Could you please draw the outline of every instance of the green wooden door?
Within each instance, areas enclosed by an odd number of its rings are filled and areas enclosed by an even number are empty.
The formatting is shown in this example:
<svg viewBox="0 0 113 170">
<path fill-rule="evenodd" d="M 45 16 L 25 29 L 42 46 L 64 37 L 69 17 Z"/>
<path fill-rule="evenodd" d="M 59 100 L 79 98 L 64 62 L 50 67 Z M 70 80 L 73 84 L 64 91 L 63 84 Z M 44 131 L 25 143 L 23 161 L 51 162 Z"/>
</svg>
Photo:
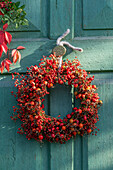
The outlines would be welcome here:
<svg viewBox="0 0 113 170">
<path fill-rule="evenodd" d="M 28 141 L 25 137 L 16 133 L 20 123 L 19 121 L 13 122 L 10 118 L 11 114 L 13 111 L 12 106 L 16 104 L 15 99 L 10 94 L 11 91 L 15 90 L 14 85 L 11 79 L 11 74 L 5 74 L 0 75 L 0 170 L 113 170 L 113 111 L 112 107 L 113 101 L 113 36 L 112 38 L 113 30 L 113 25 L 112 21 L 113 17 L 113 0 L 108 1 L 102 0 L 95 1 L 91 0 L 36 0 L 21 0 L 21 2 L 26 4 L 27 16 L 29 23 L 29 27 L 23 27 L 16 31 L 9 28 L 13 35 L 14 39 L 12 43 L 12 48 L 22 44 L 27 49 L 22 52 L 22 61 L 10 70 L 13 72 L 17 71 L 23 73 L 26 71 L 26 67 L 33 65 L 38 64 L 43 55 L 49 55 L 56 42 L 55 39 L 64 32 L 68 28 L 70 28 L 71 32 L 67 39 L 71 43 L 84 49 L 84 53 L 74 53 L 71 49 L 67 49 L 67 53 L 64 58 L 64 60 L 68 58 L 72 59 L 77 55 L 84 69 L 91 72 L 91 74 L 95 75 L 95 79 L 93 83 L 98 86 L 98 93 L 104 104 L 99 111 L 100 116 L 100 120 L 97 125 L 100 130 L 96 136 L 83 137 L 77 136 L 76 138 L 69 141 L 65 144 L 51 144 L 47 142 L 41 145 L 33 140 Z M 63 118 L 68 113 L 70 113 L 72 109 L 72 95 L 70 87 L 57 86 L 53 89 L 51 89 L 50 94 L 46 99 L 45 103 L 46 107 L 46 114 L 51 113 L 52 116 L 56 116 L 60 113 Z M 74 101 L 75 106 L 78 104 L 76 100 Z"/>
</svg>

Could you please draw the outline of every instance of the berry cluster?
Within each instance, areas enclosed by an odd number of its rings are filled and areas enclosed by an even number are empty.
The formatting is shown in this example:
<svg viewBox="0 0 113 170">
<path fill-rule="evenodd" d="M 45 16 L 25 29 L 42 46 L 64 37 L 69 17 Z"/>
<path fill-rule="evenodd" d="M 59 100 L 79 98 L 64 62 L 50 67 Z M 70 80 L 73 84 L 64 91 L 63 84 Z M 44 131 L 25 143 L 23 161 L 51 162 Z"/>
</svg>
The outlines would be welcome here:
<svg viewBox="0 0 113 170">
<path fill-rule="evenodd" d="M 1 2 L 0 1 L 0 6 L 1 12 L 0 10 L 0 15 L 4 15 L 4 12 L 1 11 L 3 10 L 7 11 L 5 12 L 13 10 L 12 5 L 11 6 L 12 2 L 8 0 L 6 0 Z"/>
<path fill-rule="evenodd" d="M 59 64 L 57 59 L 55 55 L 50 55 L 49 59 L 44 56 L 39 65 L 39 68 L 37 65 L 29 67 L 25 76 L 18 74 L 20 73 L 14 73 L 17 75 L 12 75 L 13 80 L 15 77 L 15 85 L 17 89 L 16 95 L 12 92 L 17 99 L 18 105 L 20 107 L 13 106 L 15 112 L 11 118 L 15 120 L 20 119 L 22 123 L 19 129 L 18 133 L 22 134 L 26 134 L 26 136 L 29 140 L 33 138 L 38 141 L 42 142 L 44 139 L 50 142 L 55 142 L 64 143 L 70 139 L 70 138 L 74 137 L 78 134 L 82 136 L 86 134 L 90 134 L 92 132 L 98 127 L 94 126 L 99 119 L 98 114 L 98 109 L 103 102 L 99 99 L 98 93 L 95 93 L 96 89 L 96 85 L 90 85 L 94 77 L 88 77 L 87 72 L 79 67 L 80 63 L 76 58 L 72 61 L 63 61 L 60 70 L 59 68 Z M 75 87 L 75 95 L 76 99 L 80 99 L 81 103 L 79 108 L 74 107 L 72 113 L 68 114 L 62 119 L 58 117 L 56 118 L 45 114 L 43 101 L 46 94 L 49 94 L 48 89 L 53 87 L 57 83 L 61 85 L 63 84 L 67 84 Z"/>
<path fill-rule="evenodd" d="M 1 0 L 0 3 L 0 19 L 3 24 L 8 23 L 8 26 L 11 22 L 12 23 L 16 24 L 16 28 L 17 28 L 21 25 L 28 25 L 28 22 L 26 18 L 25 20 L 26 12 L 24 11 L 25 5 L 20 6 L 20 2 L 19 1 L 17 2 L 12 2 L 12 0 Z"/>
</svg>

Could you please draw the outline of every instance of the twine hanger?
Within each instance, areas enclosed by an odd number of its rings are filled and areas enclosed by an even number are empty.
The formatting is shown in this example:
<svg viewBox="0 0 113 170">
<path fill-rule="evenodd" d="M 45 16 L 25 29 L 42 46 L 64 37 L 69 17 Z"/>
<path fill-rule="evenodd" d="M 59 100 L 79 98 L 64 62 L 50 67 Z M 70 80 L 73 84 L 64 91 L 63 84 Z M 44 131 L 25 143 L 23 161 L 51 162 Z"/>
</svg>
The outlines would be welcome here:
<svg viewBox="0 0 113 170">
<path fill-rule="evenodd" d="M 56 56 L 59 57 L 59 70 L 61 68 L 62 62 L 62 58 L 63 56 L 66 52 L 66 48 L 63 46 L 66 45 L 74 50 L 78 51 L 83 52 L 83 49 L 78 47 L 76 47 L 70 44 L 69 42 L 65 41 L 60 41 L 67 36 L 70 32 L 70 29 L 67 29 L 67 31 L 57 39 L 56 43 L 57 45 L 53 50 L 53 54 L 54 52 Z"/>
<path fill-rule="evenodd" d="M 81 51 L 79 52 L 83 52 L 83 49 L 82 48 L 76 47 L 70 44 L 69 42 L 65 41 L 60 41 L 70 33 L 70 29 L 67 29 L 67 31 L 57 39 L 57 43 L 56 44 L 61 46 L 66 45 L 74 50 Z"/>
</svg>

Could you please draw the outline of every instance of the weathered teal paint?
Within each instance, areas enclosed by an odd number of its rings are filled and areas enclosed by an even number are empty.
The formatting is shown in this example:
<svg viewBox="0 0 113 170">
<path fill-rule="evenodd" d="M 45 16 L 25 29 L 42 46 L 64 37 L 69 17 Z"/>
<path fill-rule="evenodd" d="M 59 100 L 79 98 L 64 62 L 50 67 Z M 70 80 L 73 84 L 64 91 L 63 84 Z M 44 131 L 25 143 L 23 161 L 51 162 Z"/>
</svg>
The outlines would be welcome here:
<svg viewBox="0 0 113 170">
<path fill-rule="evenodd" d="M 113 15 L 113 4 L 112 0 L 107 1 L 105 0 L 100 0 L 96 1 L 90 0 L 75 0 L 75 35 L 76 37 L 87 36 L 113 36 L 113 21 L 112 23 Z"/>
<path fill-rule="evenodd" d="M 34 1 L 36 2 L 34 3 L 33 4 L 32 1 L 33 0 L 27 0 L 27 3 L 26 2 L 26 0 L 20 0 L 21 4 L 20 5 L 26 4 L 25 8 L 25 10 L 27 13 L 26 18 L 28 19 L 29 23 L 29 25 L 27 26 L 20 26 L 22 27 L 17 30 L 19 31 L 40 31 L 41 29 L 41 0 Z M 10 27 L 9 26 L 9 30 L 12 31 L 13 28 L 13 31 L 17 29 Z M 13 1 L 16 2 L 18 2 L 18 0 Z M 31 6 L 31 2 L 32 3 L 32 4 Z"/>
<path fill-rule="evenodd" d="M 72 49 L 67 48 L 67 52 L 66 54 L 63 58 L 65 61 L 68 57 L 68 59 L 72 60 L 77 56 L 81 63 L 84 69 L 91 71 L 100 71 L 105 70 L 112 71 L 113 69 L 113 62 L 111 62 L 113 57 L 113 39 L 102 39 L 98 38 L 100 39 L 79 40 L 73 39 L 75 40 L 68 41 L 73 45 L 78 46 L 84 49 L 84 51 L 83 53 L 77 52 L 72 51 Z M 51 55 L 52 49 L 56 44 L 56 40 L 42 39 L 15 39 L 11 44 L 11 48 L 14 48 L 20 45 L 21 45 L 27 48 L 26 49 L 21 51 L 22 57 L 20 64 L 18 63 L 11 68 L 12 71 L 15 72 L 13 71 L 25 72 L 27 66 L 38 64 L 43 55 L 48 56 L 49 56 L 50 53 Z"/>
<path fill-rule="evenodd" d="M 112 121 L 113 117 L 113 111 L 112 107 L 113 95 L 113 37 L 73 38 L 79 36 L 93 36 L 112 35 L 112 30 L 107 30 L 102 26 L 103 22 L 99 22 L 100 25 L 94 25 L 94 23 L 89 23 L 90 11 L 89 7 L 92 7 L 91 2 L 100 5 L 100 0 L 98 2 L 78 0 L 62 0 L 64 1 L 56 0 L 45 0 L 37 1 L 25 0 L 20 2 L 27 3 L 27 8 L 31 6 L 31 9 L 34 8 L 33 12 L 27 9 L 28 10 L 28 14 L 32 24 L 28 27 L 22 28 L 16 32 L 11 29 L 14 39 L 11 44 L 11 48 L 21 45 L 25 46 L 27 49 L 22 51 L 22 61 L 10 69 L 12 73 L 16 71 L 25 73 L 27 66 L 38 64 L 43 55 L 49 56 L 57 41 L 48 39 L 49 38 L 55 38 L 64 32 L 67 28 L 71 28 L 71 33 L 66 39 L 75 38 L 68 41 L 73 45 L 78 46 L 84 49 L 84 53 L 76 53 L 67 47 L 67 53 L 63 59 L 66 60 L 67 58 L 71 60 L 77 55 L 83 67 L 81 67 L 95 75 L 95 79 L 93 83 L 97 85 L 100 98 L 105 102 L 99 111 L 100 117 L 100 121 L 96 124 L 100 130 L 96 136 L 82 137 L 78 136 L 74 139 L 69 141 L 64 145 L 56 144 L 50 144 L 47 142 L 41 145 L 34 140 L 28 141 L 23 134 L 23 136 L 16 133 L 20 123 L 19 121 L 15 122 L 10 119 L 11 113 L 13 113 L 12 106 L 16 104 L 16 101 L 14 97 L 10 95 L 11 90 L 15 90 L 13 82 L 10 74 L 0 76 L 0 170 L 22 170 L 20 169 L 29 170 L 113 170 L 113 131 L 112 133 L 113 125 Z M 50 95 L 46 96 L 45 101 L 45 110 L 47 114 L 51 114 L 53 116 L 57 116 L 61 113 L 61 118 L 72 111 L 72 105 L 78 106 L 79 104 L 77 100 L 73 100 L 73 94 L 69 86 L 61 86 L 56 85 L 54 89 L 50 89 Z M 83 27 L 83 23 L 87 23 L 87 30 Z M 39 13 L 39 17 L 35 23 L 37 12 Z M 112 7 L 112 1 L 109 1 L 109 6 Z M 108 2 L 103 0 L 105 7 Z M 84 22 L 83 19 L 83 9 L 84 11 Z M 109 24 L 112 22 L 108 19 Z M 91 30 L 93 26 L 95 30 Z M 96 29 L 100 26 L 100 30 Z M 33 16 L 31 18 L 32 12 Z M 97 10 L 102 8 L 98 8 Z M 98 20 L 97 16 L 96 20 Z"/>
<path fill-rule="evenodd" d="M 50 18 L 49 13 L 49 4 L 48 0 L 34 0 L 36 1 L 28 0 L 20 0 L 22 6 L 23 4 L 27 5 L 25 6 L 25 10 L 27 13 L 26 18 L 28 19 L 29 25 L 27 26 L 22 26 L 17 29 L 13 26 L 9 26 L 8 30 L 11 32 L 14 31 L 12 32 L 16 31 L 17 33 L 16 32 L 17 36 L 19 33 L 19 39 L 20 37 L 20 36 L 25 37 L 32 37 L 32 39 L 35 35 L 35 39 L 37 37 L 47 37 L 49 33 L 49 16 Z M 18 0 L 14 0 L 14 2 L 18 2 Z"/>
<path fill-rule="evenodd" d="M 0 92 L 1 96 L 0 105 L 0 115 L 1 113 L 0 122 L 0 136 L 1 134 L 0 143 L 0 170 L 18 170 L 22 169 L 35 170 L 39 169 L 40 170 L 59 170 L 57 169 L 66 170 L 79 170 L 77 169 L 84 170 L 112 170 L 113 166 L 113 161 L 112 163 L 113 155 L 112 147 L 113 143 L 112 137 L 113 135 L 112 130 L 113 126 L 112 121 L 112 102 L 113 90 L 112 92 L 113 86 L 113 73 L 95 73 L 95 79 L 94 83 L 99 87 L 98 91 L 101 98 L 104 102 L 103 107 L 99 111 L 100 115 L 100 120 L 98 123 L 98 128 L 100 128 L 100 131 L 97 136 L 91 136 L 82 138 L 78 136 L 75 140 L 71 140 L 64 145 L 56 144 L 50 144 L 46 142 L 41 145 L 33 140 L 29 141 L 23 136 L 16 133 L 18 127 L 19 127 L 20 123 L 18 120 L 16 124 L 9 118 L 12 112 L 12 105 L 16 103 L 15 99 L 9 94 L 14 88 L 11 78 L 11 76 L 1 76 L 0 83 Z M 71 102 L 72 96 L 70 92 L 70 87 L 56 86 L 50 92 L 50 96 L 47 97 L 46 103 L 46 113 L 50 112 L 52 116 L 56 116 L 60 113 L 62 117 L 71 111 Z M 76 106 L 76 100 L 75 103 Z"/>
<path fill-rule="evenodd" d="M 71 92 L 71 88 L 67 86 L 57 85 L 56 85 L 54 89 L 51 89 L 50 94 L 50 114 L 55 117 L 57 117 L 60 113 L 61 117 L 61 118 L 65 116 L 72 111 L 72 102 L 71 98 L 72 98 Z M 56 144 L 51 144 L 51 169 L 60 170 L 65 170 L 72 169 L 73 167 L 73 156 L 74 150 L 73 146 L 73 142 L 72 140 L 70 141 L 64 145 Z"/>
<path fill-rule="evenodd" d="M 56 38 L 62 34 L 62 32 L 65 32 L 68 27 L 71 31 L 70 35 L 67 37 L 72 38 L 74 38 L 74 0 L 50 0 L 50 38 Z"/>
<path fill-rule="evenodd" d="M 112 109 L 113 101 L 113 73 L 107 73 L 103 74 L 103 73 L 101 74 L 96 74 L 94 83 L 97 84 L 97 85 L 99 89 L 98 91 L 102 100 L 104 101 L 104 105 L 103 106 L 100 110 L 99 113 L 101 114 L 100 119 L 100 120 L 98 123 L 98 127 L 100 128 L 100 132 L 98 133 L 97 137 L 93 136 L 88 138 L 88 156 L 89 160 L 88 161 L 89 169 L 110 170 L 112 170 L 113 168 L 113 161 L 112 163 L 113 155 L 113 147 L 112 149 L 113 143 L 113 139 L 112 141 L 113 135 L 113 131 L 112 133 L 113 125 L 113 107 Z M 102 165 L 101 163 L 102 161 Z"/>
<path fill-rule="evenodd" d="M 112 11 L 113 7 L 113 3 L 112 0 L 107 1 L 105 0 L 101 1 L 101 0 L 96 1 L 92 0 L 83 0 L 83 29 L 111 29 L 113 28 L 113 9 Z"/>
</svg>

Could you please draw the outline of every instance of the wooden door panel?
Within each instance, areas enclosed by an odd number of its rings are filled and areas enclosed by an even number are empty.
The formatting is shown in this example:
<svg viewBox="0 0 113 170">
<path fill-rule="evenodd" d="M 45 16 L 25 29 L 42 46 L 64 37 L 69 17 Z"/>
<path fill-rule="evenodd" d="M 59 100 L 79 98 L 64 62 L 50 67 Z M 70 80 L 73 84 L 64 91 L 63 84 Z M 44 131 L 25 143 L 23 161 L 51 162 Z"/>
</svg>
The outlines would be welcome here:
<svg viewBox="0 0 113 170">
<path fill-rule="evenodd" d="M 95 74 L 95 81 L 92 83 L 97 85 L 99 89 L 98 91 L 100 97 L 104 102 L 104 104 L 99 111 L 100 119 L 97 125 L 100 130 L 96 136 L 83 137 L 77 136 L 76 139 L 72 139 L 65 144 L 57 144 L 45 142 L 41 145 L 33 140 L 28 141 L 25 137 L 25 135 L 20 135 L 16 133 L 18 128 L 20 127 L 20 121 L 15 122 L 10 119 L 10 116 L 13 111 L 11 106 L 16 104 L 14 97 L 10 95 L 10 91 L 15 90 L 10 76 L 5 76 L 0 79 L 0 95 L 1 93 L 0 111 L 1 115 L 0 120 L 0 134 L 1 138 L 0 143 L 0 170 L 17 170 L 21 169 L 36 170 L 36 169 L 43 170 L 79 170 L 113 170 L 113 148 L 112 150 L 113 142 L 113 132 L 112 134 L 113 125 L 112 121 L 113 117 L 112 111 L 113 112 L 112 106 L 113 96 L 113 74 L 107 73 Z M 56 88 L 50 90 L 50 96 L 47 96 L 45 103 L 46 109 L 46 113 L 50 112 L 52 116 L 58 116 L 60 113 L 62 118 L 63 117 L 72 110 L 72 97 L 71 90 L 67 85 L 67 87 L 59 85 L 54 87 Z"/>
<path fill-rule="evenodd" d="M 74 26 L 75 33 L 75 37 L 80 37 L 97 36 L 113 36 L 113 2 L 112 0 L 106 1 L 108 0 L 84 0 L 78 1 L 80 0 L 76 0 L 75 3 L 75 19 L 74 23 L 75 27 Z"/>
<path fill-rule="evenodd" d="M 18 170 L 22 169 L 27 170 L 38 170 L 36 169 L 43 170 L 49 170 L 49 158 L 50 160 L 49 153 L 49 144 L 46 142 L 42 145 L 33 140 L 29 141 L 26 139 L 25 135 L 21 135 L 17 134 L 18 129 L 20 126 L 20 121 L 15 122 L 11 120 L 10 116 L 12 115 L 13 111 L 12 105 L 16 105 L 16 101 L 14 97 L 14 96 L 11 95 L 11 91 L 16 91 L 16 88 L 14 88 L 14 83 L 11 79 L 11 76 L 0 76 L 0 170 Z"/>
<path fill-rule="evenodd" d="M 113 168 L 113 147 L 113 130 L 112 132 L 113 126 L 113 107 L 112 109 L 113 103 L 113 74 L 111 73 L 107 73 L 103 74 L 95 75 L 95 80 L 94 82 L 100 90 L 98 90 L 100 98 L 103 100 L 103 105 L 99 111 L 100 116 L 99 121 L 97 124 L 97 125 L 100 130 L 97 135 L 98 136 L 90 136 L 88 139 L 88 166 L 89 170 L 112 170 Z"/>
<path fill-rule="evenodd" d="M 71 88 L 69 86 L 59 85 L 55 85 L 55 88 L 51 89 L 50 92 L 50 115 L 57 117 L 59 115 L 61 115 L 61 118 L 65 117 L 67 114 L 71 113 L 72 109 L 72 99 Z M 73 168 L 73 159 L 74 149 L 73 151 L 74 144 L 72 140 L 71 140 L 64 145 L 58 144 L 51 144 L 51 159 L 50 161 L 51 169 L 56 170 L 72 170 Z"/>
<path fill-rule="evenodd" d="M 41 0 L 33 0 L 35 1 L 29 0 L 20 0 L 20 6 L 25 4 L 25 9 L 26 13 L 27 13 L 25 18 L 28 20 L 29 24 L 28 26 L 22 26 L 17 29 L 14 29 L 16 28 L 12 26 L 14 25 L 9 26 L 8 30 L 10 31 L 14 30 L 12 31 L 16 30 L 15 31 L 41 31 L 41 6 L 42 8 L 41 4 Z M 18 2 L 18 0 L 14 0 L 14 2 Z"/>
<path fill-rule="evenodd" d="M 96 1 L 92 0 L 83 0 L 83 29 L 112 29 L 113 27 L 113 1 L 111 0 L 108 1 L 104 0 L 100 0 Z"/>
</svg>

